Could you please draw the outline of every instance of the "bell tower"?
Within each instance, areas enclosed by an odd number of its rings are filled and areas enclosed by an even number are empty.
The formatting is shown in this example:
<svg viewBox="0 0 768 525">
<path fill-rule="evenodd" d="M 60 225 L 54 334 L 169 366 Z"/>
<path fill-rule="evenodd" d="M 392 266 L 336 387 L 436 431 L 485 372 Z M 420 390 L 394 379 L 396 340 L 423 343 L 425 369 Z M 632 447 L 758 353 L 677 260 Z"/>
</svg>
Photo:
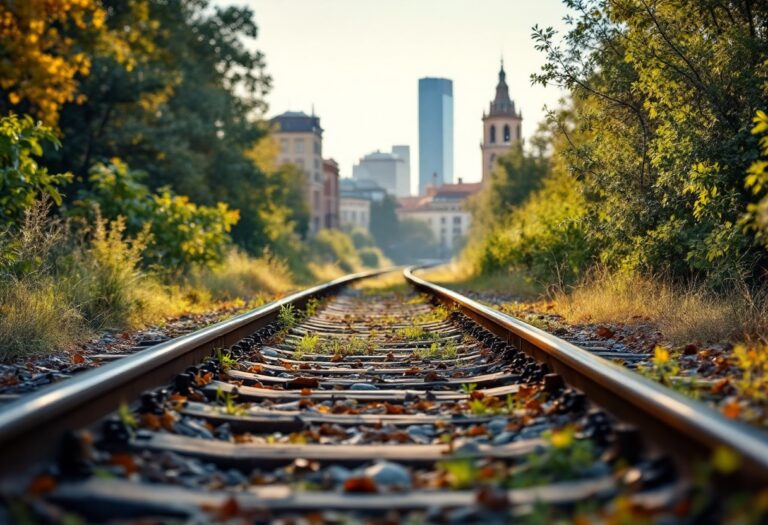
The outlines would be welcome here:
<svg viewBox="0 0 768 525">
<path fill-rule="evenodd" d="M 502 59 L 494 101 L 490 101 L 490 108 L 488 113 L 484 113 L 482 118 L 484 131 L 481 147 L 482 157 L 482 179 L 484 183 L 489 179 L 497 157 L 505 152 L 511 145 L 521 142 L 521 133 L 522 113 L 517 111 L 514 103 L 510 98 Z"/>
</svg>

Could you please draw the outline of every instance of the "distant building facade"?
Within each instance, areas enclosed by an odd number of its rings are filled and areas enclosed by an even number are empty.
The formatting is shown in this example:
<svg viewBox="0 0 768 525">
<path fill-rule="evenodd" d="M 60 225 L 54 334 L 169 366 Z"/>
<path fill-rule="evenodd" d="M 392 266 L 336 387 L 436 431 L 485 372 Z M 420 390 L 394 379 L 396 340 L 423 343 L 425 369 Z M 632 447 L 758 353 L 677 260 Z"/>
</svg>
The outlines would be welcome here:
<svg viewBox="0 0 768 525">
<path fill-rule="evenodd" d="M 345 198 L 364 199 L 373 202 L 381 202 L 387 194 L 386 190 L 373 181 L 366 179 L 362 179 L 358 180 L 354 179 L 345 178 L 340 180 L 340 197 Z"/>
<path fill-rule="evenodd" d="M 511 145 L 518 143 L 522 140 L 521 129 L 522 113 L 516 110 L 514 101 L 509 97 L 509 90 L 505 80 L 506 75 L 502 63 L 498 76 L 495 98 L 490 104 L 489 112 L 483 114 L 483 141 L 481 145 L 482 157 L 482 181 L 484 182 L 488 180 L 498 157 L 507 151 Z"/>
<path fill-rule="evenodd" d="M 399 174 L 398 183 L 397 185 L 399 189 L 398 197 L 403 197 L 411 195 L 411 173 L 410 146 L 406 145 L 394 145 L 392 148 L 392 153 L 397 156 L 403 159 L 402 171 Z"/>
<path fill-rule="evenodd" d="M 425 223 L 431 230 L 441 249 L 441 256 L 447 256 L 453 253 L 460 247 L 469 231 L 471 224 L 471 214 L 467 208 L 466 202 L 469 197 L 480 191 L 482 183 L 463 183 L 460 178 L 459 183 L 436 186 L 427 187 L 427 195 L 423 196 L 399 199 L 400 206 L 396 211 L 398 218 L 415 220 Z"/>
<path fill-rule="evenodd" d="M 370 215 L 371 201 L 365 198 L 345 197 L 340 197 L 340 223 L 342 228 L 349 229 L 361 228 L 366 231 L 370 231 Z"/>
<path fill-rule="evenodd" d="M 428 185 L 437 186 L 453 182 L 453 96 L 452 81 L 448 79 L 427 77 L 419 79 L 419 95 L 418 100 L 419 122 L 419 195 L 425 195 Z"/>
<path fill-rule="evenodd" d="M 319 117 L 308 115 L 302 112 L 289 111 L 275 117 L 270 121 L 274 129 L 273 133 L 280 146 L 277 160 L 278 164 L 293 163 L 305 172 L 306 178 L 305 192 L 310 216 L 309 231 L 310 235 L 315 235 L 324 224 L 325 213 L 324 200 L 324 177 L 322 151 L 322 130 Z"/>
<path fill-rule="evenodd" d="M 339 167 L 337 162 L 332 159 L 325 159 L 323 162 L 324 188 L 323 197 L 323 227 L 330 229 L 338 229 L 340 225 L 339 178 Z"/>
<path fill-rule="evenodd" d="M 379 151 L 366 155 L 359 160 L 358 164 L 353 166 L 353 178 L 358 181 L 365 180 L 373 181 L 393 196 L 402 197 L 410 195 L 410 154 L 408 146 L 396 146 L 391 153 L 384 153 Z M 394 152 L 397 147 L 400 154 Z"/>
</svg>

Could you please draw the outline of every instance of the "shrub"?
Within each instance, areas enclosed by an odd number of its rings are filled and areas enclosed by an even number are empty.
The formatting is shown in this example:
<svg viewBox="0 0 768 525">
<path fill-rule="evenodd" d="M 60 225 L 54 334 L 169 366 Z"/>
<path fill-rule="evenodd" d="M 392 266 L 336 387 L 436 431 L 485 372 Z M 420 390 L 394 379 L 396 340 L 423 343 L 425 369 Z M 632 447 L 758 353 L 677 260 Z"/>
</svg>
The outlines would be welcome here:
<svg viewBox="0 0 768 525">
<path fill-rule="evenodd" d="M 95 164 L 89 174 L 90 190 L 81 191 L 70 215 L 93 221 L 100 213 L 111 221 L 123 216 L 128 235 L 138 235 L 147 224 L 152 237 L 147 237 L 143 252 L 144 258 L 171 273 L 186 270 L 196 265 L 214 265 L 223 261 L 231 240 L 229 233 L 239 218 L 239 211 L 230 209 L 225 203 L 219 203 L 214 207 L 198 205 L 185 196 L 174 195 L 169 188 L 162 188 L 159 193 L 153 195 L 141 181 L 146 176 L 143 172 L 131 169 L 118 159 L 113 159 L 109 165 Z"/>
<path fill-rule="evenodd" d="M 340 231 L 336 230 L 323 229 L 319 231 L 315 237 L 309 241 L 310 254 L 319 262 L 334 263 L 344 272 L 352 272 L 357 270 L 360 266 L 361 262 L 350 236 Z"/>
<path fill-rule="evenodd" d="M 360 249 L 358 253 L 361 263 L 365 266 L 369 268 L 378 268 L 381 264 L 383 259 L 383 255 L 378 247 L 366 247 L 361 249 Z"/>
<path fill-rule="evenodd" d="M 25 211 L 34 206 L 35 202 L 45 196 L 51 199 L 58 205 L 62 198 L 57 188 L 71 180 L 72 176 L 68 173 L 58 174 L 49 174 L 46 168 L 39 166 L 34 158 L 42 156 L 45 142 L 57 148 L 60 144 L 50 127 L 34 122 L 30 116 L 19 118 L 14 113 L 0 119 L 0 218 L 5 225 L 17 224 L 23 220 Z"/>
<path fill-rule="evenodd" d="M 562 282 L 573 282 L 590 260 L 592 251 L 583 226 L 585 213 L 584 198 L 579 191 L 577 181 L 565 173 L 556 170 L 544 180 L 541 188 L 532 194 L 520 207 L 516 208 L 504 219 L 500 220 L 479 236 L 479 240 L 470 244 L 464 253 L 482 274 L 523 270 L 535 279 L 549 282 L 556 277 Z"/>
<path fill-rule="evenodd" d="M 92 239 L 85 245 L 78 248 L 72 256 L 74 263 L 68 276 L 70 281 L 71 301 L 79 307 L 86 320 L 96 329 L 120 329 L 133 326 L 137 324 L 139 314 L 143 309 L 140 290 L 147 277 L 140 269 L 141 254 L 146 242 L 146 234 L 134 239 L 124 238 L 125 224 L 123 217 L 109 223 L 98 216 L 92 232 Z"/>
<path fill-rule="evenodd" d="M 363 248 L 374 247 L 376 246 L 376 241 L 369 232 L 360 228 L 356 228 L 350 232 L 350 236 L 355 247 L 359 250 Z"/>
</svg>

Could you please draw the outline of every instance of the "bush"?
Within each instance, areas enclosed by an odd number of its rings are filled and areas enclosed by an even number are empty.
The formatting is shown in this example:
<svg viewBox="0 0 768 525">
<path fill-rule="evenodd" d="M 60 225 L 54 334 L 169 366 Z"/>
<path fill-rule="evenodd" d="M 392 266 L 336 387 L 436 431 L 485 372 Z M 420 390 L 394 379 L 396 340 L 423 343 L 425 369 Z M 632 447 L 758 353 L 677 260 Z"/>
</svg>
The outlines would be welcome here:
<svg viewBox="0 0 768 525">
<path fill-rule="evenodd" d="M 338 230 L 321 229 L 314 238 L 309 241 L 309 248 L 312 258 L 315 262 L 336 264 L 343 271 L 348 273 L 356 271 L 360 268 L 361 262 L 350 236 Z"/>
<path fill-rule="evenodd" d="M 380 249 L 376 247 L 367 247 L 359 250 L 358 254 L 362 264 L 369 268 L 378 268 L 382 264 L 383 256 Z"/>
<path fill-rule="evenodd" d="M 350 236 L 355 247 L 359 250 L 363 248 L 376 247 L 376 241 L 369 232 L 360 228 L 356 228 L 350 232 Z"/>
<path fill-rule="evenodd" d="M 77 248 L 72 256 L 73 264 L 68 273 L 71 302 L 77 305 L 85 318 L 91 326 L 97 329 L 122 329 L 137 325 L 140 313 L 145 310 L 140 291 L 147 277 L 140 269 L 141 254 L 146 242 L 146 235 L 133 239 L 124 238 L 125 225 L 123 217 L 108 223 L 103 218 L 97 217 L 90 242 Z"/>
<path fill-rule="evenodd" d="M 188 197 L 175 195 L 167 188 L 162 188 L 159 193 L 153 195 L 141 181 L 146 176 L 143 172 L 131 169 L 118 159 L 113 159 L 109 165 L 95 164 L 89 174 L 90 190 L 81 191 L 70 215 L 92 222 L 100 214 L 112 221 L 123 216 L 128 235 L 139 235 L 147 225 L 151 236 L 147 237 L 143 251 L 144 258 L 171 273 L 190 269 L 193 265 L 215 265 L 223 260 L 231 240 L 229 233 L 239 218 L 239 211 L 230 209 L 225 203 L 219 203 L 214 207 L 198 205 L 190 201 Z"/>
<path fill-rule="evenodd" d="M 560 171 L 555 171 L 544 180 L 541 188 L 535 192 L 519 207 L 478 236 L 478 240 L 471 243 L 464 254 L 473 263 L 480 273 L 487 274 L 522 270 L 535 279 L 549 282 L 556 277 L 562 282 L 573 282 L 590 260 L 591 250 L 583 226 L 585 211 L 583 197 L 578 188 L 578 182 L 569 175 Z"/>
</svg>

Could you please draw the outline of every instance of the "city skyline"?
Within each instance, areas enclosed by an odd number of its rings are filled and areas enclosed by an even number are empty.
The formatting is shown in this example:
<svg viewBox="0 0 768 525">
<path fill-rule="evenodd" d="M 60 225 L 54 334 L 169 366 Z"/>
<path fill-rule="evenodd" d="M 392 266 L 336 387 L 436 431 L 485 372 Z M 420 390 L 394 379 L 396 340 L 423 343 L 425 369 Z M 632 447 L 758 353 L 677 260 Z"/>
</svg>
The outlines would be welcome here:
<svg viewBox="0 0 768 525">
<path fill-rule="evenodd" d="M 523 136 L 529 138 L 544 117 L 543 105 L 555 106 L 562 93 L 555 87 L 530 86 L 530 74 L 538 71 L 545 57 L 533 48 L 530 29 L 536 24 L 561 28 L 566 9 L 559 0 L 542 0 L 534 4 L 505 0 L 488 0 L 480 6 L 467 0 L 411 2 L 392 0 L 383 9 L 380 3 L 368 0 L 284 0 L 217 0 L 218 5 L 245 5 L 254 10 L 259 29 L 258 38 L 251 45 L 265 53 L 268 73 L 273 77 L 273 87 L 266 99 L 269 105 L 268 118 L 289 110 L 311 112 L 313 107 L 327 131 L 324 138 L 324 156 L 333 158 L 339 163 L 342 177 L 351 177 L 353 164 L 362 156 L 392 144 L 405 144 L 411 146 L 412 192 L 416 194 L 418 162 L 418 78 L 441 77 L 454 80 L 454 177 L 470 182 L 481 180 L 482 113 L 494 96 L 500 58 L 504 56 L 511 96 L 524 115 Z"/>
</svg>

